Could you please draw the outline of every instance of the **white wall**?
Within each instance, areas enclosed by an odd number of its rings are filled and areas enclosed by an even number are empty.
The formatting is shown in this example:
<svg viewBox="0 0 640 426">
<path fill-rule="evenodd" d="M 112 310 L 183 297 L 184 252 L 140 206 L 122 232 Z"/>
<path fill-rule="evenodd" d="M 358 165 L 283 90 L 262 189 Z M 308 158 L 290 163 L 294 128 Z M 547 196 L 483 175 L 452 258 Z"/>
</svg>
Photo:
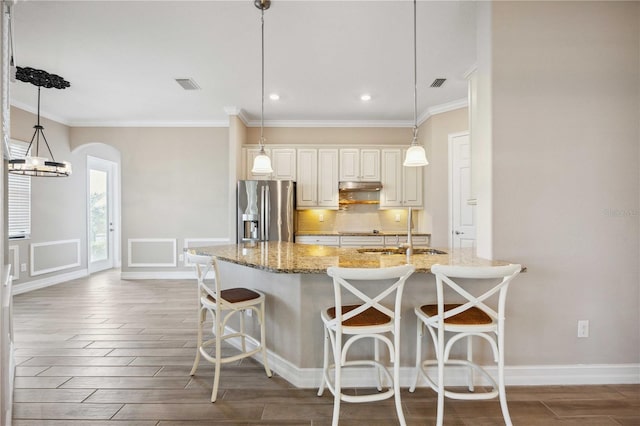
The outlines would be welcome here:
<svg viewBox="0 0 640 426">
<path fill-rule="evenodd" d="M 508 364 L 607 364 L 640 363 L 639 308 L 639 186 L 640 24 L 640 2 L 494 2 L 492 15 L 493 189 L 493 257 L 521 262 L 529 268 L 512 287 L 508 316 Z M 578 319 L 590 320 L 590 337 L 582 340 L 576 337 Z"/>
</svg>

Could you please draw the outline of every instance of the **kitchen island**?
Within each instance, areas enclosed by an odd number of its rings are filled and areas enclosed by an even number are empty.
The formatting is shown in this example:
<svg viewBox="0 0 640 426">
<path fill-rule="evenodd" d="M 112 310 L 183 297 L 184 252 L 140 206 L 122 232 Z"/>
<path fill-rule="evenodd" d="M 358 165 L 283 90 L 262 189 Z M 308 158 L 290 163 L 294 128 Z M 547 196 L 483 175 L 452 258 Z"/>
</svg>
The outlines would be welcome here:
<svg viewBox="0 0 640 426">
<path fill-rule="evenodd" d="M 327 268 L 331 266 L 358 268 L 375 268 L 396 266 L 410 263 L 416 267 L 416 272 L 408 280 L 404 289 L 401 342 L 402 386 L 409 386 L 415 360 L 415 340 L 416 322 L 413 310 L 415 306 L 435 300 L 435 279 L 429 272 L 432 265 L 437 263 L 466 266 L 501 265 L 510 263 L 477 258 L 471 249 L 456 250 L 442 249 L 446 254 L 415 254 L 411 256 L 380 250 L 308 245 L 280 242 L 260 242 L 246 244 L 190 248 L 190 252 L 203 255 L 215 255 L 219 260 L 219 267 L 223 288 L 241 286 L 258 290 L 266 294 L 267 347 L 269 351 L 269 362 L 273 370 L 298 387 L 316 387 L 320 382 L 322 361 L 323 333 L 320 311 L 334 303 L 332 280 L 326 275 Z M 373 283 L 370 288 L 374 292 L 379 290 L 380 283 Z M 370 347 L 355 348 L 369 353 Z"/>
</svg>

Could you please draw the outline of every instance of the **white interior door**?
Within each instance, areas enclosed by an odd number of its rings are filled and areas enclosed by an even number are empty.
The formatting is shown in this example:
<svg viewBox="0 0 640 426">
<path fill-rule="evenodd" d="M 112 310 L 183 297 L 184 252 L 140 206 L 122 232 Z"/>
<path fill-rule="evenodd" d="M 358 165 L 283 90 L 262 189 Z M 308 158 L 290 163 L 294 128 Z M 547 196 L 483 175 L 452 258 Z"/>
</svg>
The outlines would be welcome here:
<svg viewBox="0 0 640 426">
<path fill-rule="evenodd" d="M 450 210 L 451 214 L 450 245 L 455 248 L 463 248 L 468 247 L 475 248 L 476 244 L 476 217 L 475 206 L 471 199 L 471 150 L 469 134 L 466 132 L 449 136 L 450 168 L 450 197 L 451 203 Z"/>
<path fill-rule="evenodd" d="M 116 255 L 117 249 L 116 238 L 116 198 L 115 194 L 117 189 L 116 181 L 117 177 L 117 163 L 95 157 L 87 156 L 87 172 L 88 192 L 87 196 L 88 250 L 88 269 L 90 273 L 113 268 L 116 264 Z"/>
</svg>

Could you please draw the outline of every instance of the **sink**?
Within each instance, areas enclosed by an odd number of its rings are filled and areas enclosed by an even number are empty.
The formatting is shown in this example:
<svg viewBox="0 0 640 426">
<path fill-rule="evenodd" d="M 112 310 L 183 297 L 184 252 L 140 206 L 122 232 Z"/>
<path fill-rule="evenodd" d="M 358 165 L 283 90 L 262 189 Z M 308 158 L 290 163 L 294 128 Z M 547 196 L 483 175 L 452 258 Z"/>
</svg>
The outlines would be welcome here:
<svg viewBox="0 0 640 426">
<path fill-rule="evenodd" d="M 361 248 L 356 250 L 360 253 L 366 254 L 389 255 L 399 254 L 403 255 L 406 254 L 406 248 Z M 431 248 L 413 248 L 413 255 L 421 254 L 434 255 L 438 255 L 447 254 L 447 252 Z"/>
</svg>

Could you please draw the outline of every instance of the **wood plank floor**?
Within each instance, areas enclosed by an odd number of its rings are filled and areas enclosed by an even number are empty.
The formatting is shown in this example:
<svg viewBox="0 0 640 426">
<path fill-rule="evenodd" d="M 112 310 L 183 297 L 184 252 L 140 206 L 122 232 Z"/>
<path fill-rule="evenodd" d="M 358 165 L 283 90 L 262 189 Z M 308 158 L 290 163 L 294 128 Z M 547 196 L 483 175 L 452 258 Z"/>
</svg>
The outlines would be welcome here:
<svg viewBox="0 0 640 426">
<path fill-rule="evenodd" d="M 212 364 L 203 361 L 195 377 L 188 376 L 195 352 L 196 315 L 194 282 L 189 281 L 125 281 L 119 279 L 119 271 L 113 270 L 14 297 L 14 322 L 17 363 L 14 415 L 14 425 L 152 426 L 187 425 L 330 425 L 333 402 L 329 392 L 318 398 L 313 389 L 296 389 L 280 377 L 267 378 L 260 364 L 251 360 L 223 366 L 218 401 L 214 404 L 209 403 L 213 372 Z M 640 385 L 601 385 L 597 386 L 565 386 L 509 387 L 507 392 L 514 425 L 545 426 L 549 425 L 578 426 L 640 425 Z M 503 425 L 499 404 L 495 401 L 446 401 L 445 425 Z M 393 401 L 376 403 L 342 405 L 340 425 L 397 425 Z M 431 390 L 419 389 L 413 395 L 404 389 L 402 395 L 405 416 L 409 425 L 430 425 L 435 423 L 435 395 Z"/>
</svg>

